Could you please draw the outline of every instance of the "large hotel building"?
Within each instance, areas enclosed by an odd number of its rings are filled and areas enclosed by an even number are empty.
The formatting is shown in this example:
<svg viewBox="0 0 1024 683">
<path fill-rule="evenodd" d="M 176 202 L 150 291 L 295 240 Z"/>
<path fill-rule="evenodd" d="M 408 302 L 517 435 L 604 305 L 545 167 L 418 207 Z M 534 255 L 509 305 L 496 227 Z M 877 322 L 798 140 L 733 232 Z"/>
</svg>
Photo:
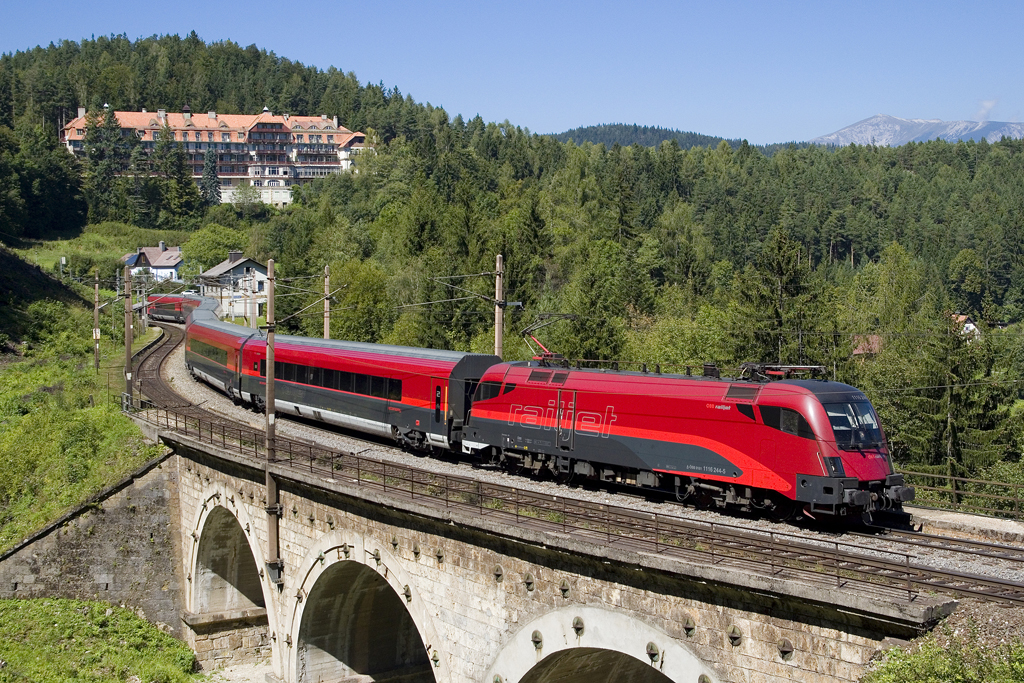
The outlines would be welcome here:
<svg viewBox="0 0 1024 683">
<path fill-rule="evenodd" d="M 339 126 L 337 118 L 281 115 L 274 115 L 266 109 L 258 115 L 224 115 L 213 111 L 195 116 L 186 105 L 181 113 L 169 113 L 162 109 L 152 112 L 115 112 L 123 136 L 136 135 L 146 150 L 152 153 L 166 126 L 170 135 L 184 147 L 194 178 L 198 181 L 202 176 L 205 154 L 208 149 L 215 149 L 218 159 L 217 172 L 221 185 L 222 202 L 231 202 L 237 187 L 249 184 L 258 189 L 264 203 L 280 207 L 291 202 L 291 186 L 349 169 L 354 157 L 365 147 L 365 135 Z M 82 155 L 86 126 L 85 108 L 79 108 L 77 117 L 65 126 L 62 132 L 62 141 L 73 154 Z"/>
</svg>

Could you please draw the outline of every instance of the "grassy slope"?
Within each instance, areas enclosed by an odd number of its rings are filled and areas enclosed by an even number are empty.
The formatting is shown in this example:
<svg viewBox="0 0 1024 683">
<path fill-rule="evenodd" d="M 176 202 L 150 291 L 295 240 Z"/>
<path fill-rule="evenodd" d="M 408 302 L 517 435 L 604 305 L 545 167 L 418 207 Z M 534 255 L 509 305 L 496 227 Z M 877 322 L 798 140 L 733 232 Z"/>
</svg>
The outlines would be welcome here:
<svg viewBox="0 0 1024 683">
<path fill-rule="evenodd" d="M 0 658 L 5 663 L 0 670 L 0 683 L 31 682 L 38 683 L 121 683 L 134 676 L 144 682 L 176 683 L 192 680 L 193 654 L 186 645 L 163 633 L 128 610 L 104 603 L 59 599 L 0 600 Z"/>
<path fill-rule="evenodd" d="M 21 341 L 29 332 L 33 323 L 26 309 L 31 302 L 39 300 L 49 299 L 72 305 L 85 305 L 85 300 L 80 296 L 35 266 L 23 260 L 0 244 L 0 334 L 12 341 Z M 7 340 L 0 336 L 0 347 Z"/>
<path fill-rule="evenodd" d="M 101 346 L 102 356 L 100 373 L 92 367 L 92 309 L 75 293 L 7 251 L 0 249 L 0 276 L 9 305 L 0 307 L 8 321 L 15 317 L 18 328 L 2 327 L 24 337 L 29 343 L 21 349 L 25 355 L 0 354 L 0 462 L 4 463 L 4 476 L 0 478 L 0 548 L 8 548 L 124 476 L 158 453 L 159 447 L 144 445 L 139 431 L 107 397 L 116 397 L 123 388 L 123 347 L 105 330 Z"/>
</svg>

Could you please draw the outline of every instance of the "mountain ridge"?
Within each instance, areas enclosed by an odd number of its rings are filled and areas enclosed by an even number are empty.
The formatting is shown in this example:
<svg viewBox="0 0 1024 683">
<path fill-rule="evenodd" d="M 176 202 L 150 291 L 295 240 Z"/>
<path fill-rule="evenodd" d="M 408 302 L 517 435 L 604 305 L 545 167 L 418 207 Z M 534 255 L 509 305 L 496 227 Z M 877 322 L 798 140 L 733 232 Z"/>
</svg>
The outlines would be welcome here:
<svg viewBox="0 0 1024 683">
<path fill-rule="evenodd" d="M 841 146 L 852 144 L 896 147 L 912 142 L 923 142 L 935 139 L 942 139 L 952 143 L 962 139 L 979 141 L 984 138 L 993 143 L 1004 137 L 1016 139 L 1024 138 L 1024 123 L 989 121 L 945 121 L 938 119 L 906 119 L 885 114 L 876 114 L 832 133 L 811 139 L 810 144 Z"/>
</svg>

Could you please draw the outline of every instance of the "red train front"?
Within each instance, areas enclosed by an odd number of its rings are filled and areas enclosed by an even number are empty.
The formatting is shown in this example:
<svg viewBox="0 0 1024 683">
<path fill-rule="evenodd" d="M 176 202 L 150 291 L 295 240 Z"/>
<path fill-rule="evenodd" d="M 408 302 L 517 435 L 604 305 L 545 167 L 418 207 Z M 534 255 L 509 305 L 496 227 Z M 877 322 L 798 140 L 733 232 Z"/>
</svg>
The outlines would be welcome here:
<svg viewBox="0 0 1024 683">
<path fill-rule="evenodd" d="M 565 477 L 575 474 L 621 483 L 674 490 L 681 500 L 742 509 L 760 509 L 782 517 L 801 509 L 807 516 L 863 514 L 881 510 L 899 510 L 914 494 L 894 472 L 881 427 L 868 399 L 853 386 L 822 380 L 786 380 L 767 382 L 635 372 L 612 372 L 590 369 L 570 369 L 535 361 L 528 363 L 507 363 L 494 366 L 481 378 L 463 440 L 463 450 L 497 458 L 508 464 Z"/>
</svg>

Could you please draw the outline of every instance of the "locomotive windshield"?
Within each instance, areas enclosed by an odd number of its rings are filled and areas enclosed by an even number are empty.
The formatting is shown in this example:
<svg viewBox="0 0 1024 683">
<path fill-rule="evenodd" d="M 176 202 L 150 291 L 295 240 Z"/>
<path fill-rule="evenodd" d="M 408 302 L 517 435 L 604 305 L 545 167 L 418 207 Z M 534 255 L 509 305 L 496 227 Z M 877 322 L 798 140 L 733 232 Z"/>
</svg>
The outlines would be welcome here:
<svg viewBox="0 0 1024 683">
<path fill-rule="evenodd" d="M 877 417 L 870 403 L 866 401 L 842 403 L 828 403 L 824 404 L 832 426 L 837 445 L 840 449 L 849 450 L 864 448 L 877 448 L 884 445 L 881 431 Z"/>
</svg>

